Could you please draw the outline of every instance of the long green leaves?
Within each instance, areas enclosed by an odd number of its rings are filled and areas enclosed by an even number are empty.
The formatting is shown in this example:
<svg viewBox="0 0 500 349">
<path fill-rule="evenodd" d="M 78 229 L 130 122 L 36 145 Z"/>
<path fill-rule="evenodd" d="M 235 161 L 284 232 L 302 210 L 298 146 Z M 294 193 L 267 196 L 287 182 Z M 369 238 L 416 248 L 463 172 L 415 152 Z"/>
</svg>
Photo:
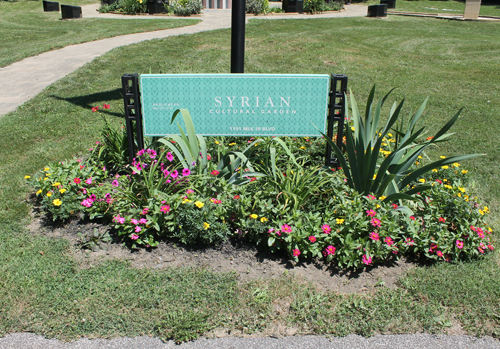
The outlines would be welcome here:
<svg viewBox="0 0 500 349">
<path fill-rule="evenodd" d="M 424 128 L 416 129 L 416 125 L 423 113 L 427 102 L 427 97 L 415 114 L 410 118 L 405 131 L 403 120 L 393 129 L 400 116 L 404 104 L 404 100 L 398 104 L 394 103 L 391 108 L 389 117 L 385 125 L 380 130 L 379 125 L 382 108 L 391 91 L 374 104 L 375 85 L 369 95 L 366 107 L 366 113 L 363 120 L 352 92 L 350 97 L 351 109 L 352 129 L 348 124 L 345 131 L 346 141 L 343 151 L 334 142 L 323 134 L 335 153 L 346 176 L 348 185 L 363 194 L 373 194 L 379 196 L 386 196 L 386 202 L 404 198 L 410 198 L 413 192 L 427 190 L 428 186 L 418 186 L 417 190 L 408 191 L 404 192 L 406 188 L 424 174 L 438 167 L 479 156 L 482 154 L 472 154 L 452 157 L 433 162 L 419 169 L 413 169 L 412 166 L 418 158 L 430 145 L 447 140 L 453 134 L 447 133 L 459 117 L 461 110 L 446 123 L 434 136 L 422 142 L 420 139 L 424 133 Z M 390 130 L 396 133 L 394 148 L 384 159 L 381 155 L 381 146 Z"/>
</svg>

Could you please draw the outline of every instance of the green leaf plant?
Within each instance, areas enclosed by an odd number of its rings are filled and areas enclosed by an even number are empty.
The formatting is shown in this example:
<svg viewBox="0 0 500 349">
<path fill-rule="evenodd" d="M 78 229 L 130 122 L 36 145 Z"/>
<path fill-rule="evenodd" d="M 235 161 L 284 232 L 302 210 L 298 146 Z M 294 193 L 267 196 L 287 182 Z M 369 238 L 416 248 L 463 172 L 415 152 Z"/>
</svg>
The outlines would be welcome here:
<svg viewBox="0 0 500 349">
<path fill-rule="evenodd" d="M 415 181 L 428 172 L 445 165 L 476 157 L 483 154 L 473 154 L 449 157 L 435 161 L 417 169 L 412 166 L 421 154 L 430 146 L 447 140 L 452 134 L 447 132 L 459 117 L 461 109 L 433 136 L 421 141 L 426 127 L 417 128 L 416 124 L 423 114 L 428 98 L 426 98 L 415 114 L 411 116 L 405 128 L 402 120 L 397 125 L 404 103 L 404 98 L 398 105 L 395 101 L 390 110 L 389 118 L 383 128 L 379 128 L 382 108 L 392 90 L 374 103 L 375 85 L 371 91 L 366 106 L 366 112 L 363 120 L 352 92 L 350 94 L 352 128 L 347 123 L 345 131 L 346 142 L 343 146 L 345 153 L 330 139 L 322 133 L 334 151 L 346 177 L 347 183 L 350 187 L 365 195 L 372 194 L 378 197 L 385 196 L 385 201 L 389 202 L 401 199 L 415 200 L 411 195 L 431 188 L 426 185 L 416 185 L 408 189 Z M 383 159 L 381 155 L 381 144 L 391 130 L 396 133 L 396 140 L 393 150 Z M 348 112 L 346 107 L 346 115 L 349 120 Z"/>
</svg>

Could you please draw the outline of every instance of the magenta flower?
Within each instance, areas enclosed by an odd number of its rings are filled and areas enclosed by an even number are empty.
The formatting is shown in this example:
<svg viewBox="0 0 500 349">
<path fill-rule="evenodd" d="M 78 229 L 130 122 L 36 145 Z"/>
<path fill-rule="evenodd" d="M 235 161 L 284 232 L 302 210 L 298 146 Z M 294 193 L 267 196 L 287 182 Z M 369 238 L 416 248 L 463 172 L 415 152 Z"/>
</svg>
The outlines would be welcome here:
<svg viewBox="0 0 500 349">
<path fill-rule="evenodd" d="M 365 255 L 362 256 L 362 263 L 366 265 L 370 265 L 372 262 L 372 257 L 369 256 L 365 254 Z"/>
<path fill-rule="evenodd" d="M 462 249 L 464 245 L 464 243 L 462 241 L 458 240 L 456 240 L 456 246 L 458 249 Z"/>
<path fill-rule="evenodd" d="M 443 257 L 443 255 L 442 251 L 437 251 L 436 253 L 438 257 Z"/>
<path fill-rule="evenodd" d="M 376 218 L 372 218 L 370 221 L 370 223 L 371 223 L 373 227 L 381 227 L 381 222 L 380 220 Z"/>
<path fill-rule="evenodd" d="M 370 239 L 374 241 L 379 241 L 380 237 L 378 233 L 374 232 L 371 232 L 369 235 Z"/>
<path fill-rule="evenodd" d="M 190 189 L 189 188 L 186 192 L 186 194 L 189 194 L 187 195 L 192 194 L 194 193 L 194 190 Z"/>
<path fill-rule="evenodd" d="M 89 185 L 92 184 L 92 177 L 89 178 L 84 182 Z"/>
<path fill-rule="evenodd" d="M 330 245 L 328 246 L 327 246 L 324 252 L 324 256 L 325 254 L 328 255 L 333 255 L 335 253 L 336 249 L 334 246 Z"/>
<path fill-rule="evenodd" d="M 477 232 L 478 236 L 482 239 L 486 238 L 485 237 L 485 235 L 483 231 L 481 230 L 483 229 L 479 229 Z"/>
<path fill-rule="evenodd" d="M 162 206 L 160 209 L 160 212 L 165 213 L 171 212 L 170 211 L 170 206 L 168 205 L 164 205 L 166 206 Z"/>
<path fill-rule="evenodd" d="M 167 152 L 166 159 L 171 162 L 173 161 L 173 154 L 172 156 L 171 152 Z"/>
<path fill-rule="evenodd" d="M 140 237 L 138 235 L 134 234 L 132 234 L 131 237 L 132 240 L 136 240 Z"/>
<path fill-rule="evenodd" d="M 395 243 L 394 242 L 391 237 L 386 237 L 384 240 L 384 242 L 389 246 L 391 246 Z"/>
<path fill-rule="evenodd" d="M 125 218 L 124 217 L 120 217 L 120 215 L 117 215 L 117 216 L 113 218 L 113 222 L 114 221 L 120 224 L 124 224 L 125 220 Z"/>
<path fill-rule="evenodd" d="M 413 216 L 408 217 L 412 220 L 413 220 L 417 219 Z"/>
<path fill-rule="evenodd" d="M 189 168 L 184 168 L 182 172 L 182 175 L 184 176 L 188 176 L 192 173 L 191 172 Z"/>
<path fill-rule="evenodd" d="M 147 152 L 150 156 L 151 159 L 155 159 L 155 158 L 157 155 L 156 151 L 152 149 L 148 149 Z"/>
<path fill-rule="evenodd" d="M 75 184 L 80 184 L 81 183 L 81 179 L 79 178 L 74 178 L 73 181 Z"/>
<path fill-rule="evenodd" d="M 281 231 L 285 233 L 290 233 L 292 232 L 292 228 L 289 225 L 285 224 L 281 226 Z"/>
<path fill-rule="evenodd" d="M 97 198 L 95 194 L 93 194 L 89 196 L 89 200 L 92 202 L 96 201 Z"/>
<path fill-rule="evenodd" d="M 145 150 L 143 149 L 139 150 L 137 153 L 137 157 L 138 157 L 142 156 L 145 152 Z"/>
<path fill-rule="evenodd" d="M 167 178 L 170 174 L 171 173 L 167 170 L 165 170 L 163 171 L 164 177 L 165 178 Z"/>
<path fill-rule="evenodd" d="M 89 208 L 93 205 L 91 204 L 94 202 L 88 199 L 84 199 L 81 203 L 81 205 L 85 206 L 85 207 Z"/>
<path fill-rule="evenodd" d="M 397 209 L 398 207 L 398 205 L 394 203 L 392 205 L 393 209 Z"/>
<path fill-rule="evenodd" d="M 308 238 L 311 243 L 315 243 L 316 241 L 316 237 L 314 236 L 309 236 L 309 238 Z"/>
<path fill-rule="evenodd" d="M 139 221 L 136 219 L 132 218 L 131 221 L 132 224 L 137 225 L 139 224 Z"/>
<path fill-rule="evenodd" d="M 143 229 L 139 226 L 136 226 L 135 228 L 135 232 L 138 233 Z"/>
<path fill-rule="evenodd" d="M 169 175 L 174 179 L 178 177 L 178 172 L 179 171 L 175 170 Z"/>
<path fill-rule="evenodd" d="M 220 173 L 218 170 L 213 170 L 212 172 L 211 170 L 211 175 L 216 176 Z"/>
<path fill-rule="evenodd" d="M 139 221 L 140 224 L 142 224 L 146 225 L 147 223 L 147 219 L 143 218 L 142 217 Z"/>
<path fill-rule="evenodd" d="M 376 215 L 376 211 L 372 209 L 366 211 L 368 217 L 374 217 Z"/>
<path fill-rule="evenodd" d="M 298 257 L 301 253 L 299 249 L 294 249 L 293 251 L 293 255 L 294 257 Z"/>
<path fill-rule="evenodd" d="M 119 183 L 116 179 L 112 181 L 112 185 L 116 187 L 119 187 Z"/>
<path fill-rule="evenodd" d="M 141 213 L 141 215 L 145 215 L 148 214 L 149 209 L 150 208 L 147 207 L 143 208 L 143 209 Z"/>
<path fill-rule="evenodd" d="M 331 227 L 329 225 L 325 224 L 323 225 L 322 225 L 321 229 L 322 227 L 322 229 L 325 234 L 330 234 L 331 230 Z"/>
<path fill-rule="evenodd" d="M 375 200 L 376 198 L 374 195 L 370 194 L 366 197 L 372 200 Z"/>
<path fill-rule="evenodd" d="M 413 239 L 411 238 L 406 238 L 406 242 L 405 242 L 407 246 L 411 246 L 416 244 L 415 243 Z"/>
<path fill-rule="evenodd" d="M 432 243 L 431 242 L 429 252 L 433 253 L 436 249 L 437 251 L 438 246 L 436 245 L 438 244 Z"/>
</svg>

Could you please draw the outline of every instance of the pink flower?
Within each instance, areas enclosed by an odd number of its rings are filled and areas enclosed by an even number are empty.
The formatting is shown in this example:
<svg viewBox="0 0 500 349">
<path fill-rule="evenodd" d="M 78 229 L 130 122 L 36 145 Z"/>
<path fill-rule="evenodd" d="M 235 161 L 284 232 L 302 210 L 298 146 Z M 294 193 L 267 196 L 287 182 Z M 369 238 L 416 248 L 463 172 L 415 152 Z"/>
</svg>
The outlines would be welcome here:
<svg viewBox="0 0 500 349">
<path fill-rule="evenodd" d="M 138 235 L 134 234 L 132 234 L 131 237 L 132 240 L 136 240 L 140 237 Z"/>
<path fill-rule="evenodd" d="M 492 252 L 494 249 L 494 247 L 490 244 L 488 244 L 487 246 Z"/>
<path fill-rule="evenodd" d="M 170 173 L 166 168 L 163 172 L 164 176 L 164 178 L 167 178 L 170 174 Z"/>
<path fill-rule="evenodd" d="M 311 243 L 315 243 L 316 241 L 316 237 L 314 236 L 309 236 L 309 238 L 308 238 Z"/>
<path fill-rule="evenodd" d="M 389 246 L 395 245 L 394 244 L 394 242 L 391 237 L 386 237 L 384 240 L 385 243 Z"/>
<path fill-rule="evenodd" d="M 219 175 L 220 172 L 217 170 L 213 170 L 212 172 L 211 170 L 211 175 L 215 176 Z"/>
<path fill-rule="evenodd" d="M 143 229 L 139 226 L 136 226 L 135 228 L 135 232 L 138 233 Z"/>
<path fill-rule="evenodd" d="M 235 200 L 242 198 L 238 195 L 236 195 L 232 198 Z"/>
<path fill-rule="evenodd" d="M 184 168 L 182 172 L 182 175 L 185 176 L 189 176 L 191 173 L 189 169 L 190 168 Z"/>
<path fill-rule="evenodd" d="M 124 217 L 120 217 L 120 215 L 117 215 L 117 216 L 113 218 L 113 222 L 114 221 L 120 224 L 124 224 L 125 220 L 125 218 Z"/>
<path fill-rule="evenodd" d="M 132 224 L 137 225 L 139 224 L 139 221 L 136 219 L 132 218 L 131 221 Z"/>
<path fill-rule="evenodd" d="M 160 212 L 165 213 L 171 212 L 169 211 L 171 210 L 169 205 L 164 205 L 166 206 L 162 206 L 160 209 Z"/>
<path fill-rule="evenodd" d="M 370 239 L 372 239 L 374 241 L 379 241 L 380 238 L 378 233 L 374 232 L 371 232 L 369 235 Z"/>
<path fill-rule="evenodd" d="M 150 156 L 151 159 L 155 159 L 156 155 L 157 157 L 157 152 L 155 150 L 151 149 L 147 149 L 147 151 L 146 151 Z"/>
<path fill-rule="evenodd" d="M 290 233 L 292 232 L 292 228 L 289 225 L 285 224 L 281 226 L 281 231 L 285 233 Z"/>
<path fill-rule="evenodd" d="M 112 181 L 112 185 L 116 187 L 120 186 L 119 185 L 119 183 L 116 179 Z"/>
<path fill-rule="evenodd" d="M 408 217 L 412 220 L 413 220 L 417 219 L 413 216 Z"/>
<path fill-rule="evenodd" d="M 370 265 L 372 262 L 372 257 L 369 256 L 365 254 L 365 255 L 362 256 L 362 263 L 366 265 Z"/>
<path fill-rule="evenodd" d="M 375 200 L 376 198 L 374 195 L 370 194 L 366 197 L 372 200 Z"/>
<path fill-rule="evenodd" d="M 414 240 L 411 238 L 406 238 L 406 242 L 405 242 L 407 246 L 410 246 L 415 244 Z"/>
<path fill-rule="evenodd" d="M 458 240 L 456 240 L 456 246 L 458 249 L 462 249 L 464 245 L 464 243 L 462 241 Z"/>
<path fill-rule="evenodd" d="M 89 200 L 92 202 L 96 201 L 97 198 L 95 194 L 93 194 L 89 196 Z"/>
<path fill-rule="evenodd" d="M 326 247 L 324 253 L 322 253 L 326 256 L 327 255 L 333 255 L 335 253 L 336 249 L 334 246 L 330 245 Z"/>
<path fill-rule="evenodd" d="M 331 227 L 329 225 L 325 224 L 323 225 L 321 226 L 323 227 L 321 227 L 325 235 L 326 234 L 330 234 L 331 230 Z"/>
<path fill-rule="evenodd" d="M 439 217 L 438 221 L 439 219 L 439 222 L 444 223 L 446 222 L 446 219 L 442 217 Z"/>
<path fill-rule="evenodd" d="M 483 231 L 482 230 L 481 228 L 479 231 L 477 231 L 478 236 L 482 239 L 486 238 L 485 237 L 485 235 Z"/>
<path fill-rule="evenodd" d="M 145 152 L 145 150 L 143 149 L 139 150 L 137 153 L 137 157 L 138 157 L 142 156 Z"/>
<path fill-rule="evenodd" d="M 178 177 L 178 172 L 179 171 L 175 170 L 169 175 L 174 179 Z"/>
<path fill-rule="evenodd" d="M 89 208 L 93 205 L 91 204 L 94 202 L 88 199 L 84 199 L 81 203 L 81 205 L 85 206 L 85 207 Z"/>
<path fill-rule="evenodd" d="M 438 246 L 436 245 L 438 244 L 432 243 L 431 242 L 429 252 L 433 253 L 436 249 L 437 251 Z"/>
<path fill-rule="evenodd" d="M 172 156 L 171 152 L 167 152 L 166 157 L 167 160 L 171 162 L 173 161 L 173 154 Z"/>
<path fill-rule="evenodd" d="M 194 190 L 190 189 L 189 188 L 186 192 L 186 194 L 189 194 L 187 195 L 192 194 L 194 193 Z"/>
<path fill-rule="evenodd" d="M 301 253 L 299 249 L 294 249 L 293 251 L 293 255 L 294 257 L 298 257 Z"/>
<path fill-rule="evenodd" d="M 366 211 L 368 217 L 374 217 L 376 215 L 376 211 L 372 209 Z"/>
<path fill-rule="evenodd" d="M 92 177 L 89 178 L 84 182 L 89 185 L 92 184 Z"/>
<path fill-rule="evenodd" d="M 207 160 L 210 161 L 211 159 L 211 158 L 210 154 L 207 154 Z"/>
<path fill-rule="evenodd" d="M 139 221 L 140 224 L 142 224 L 146 225 L 147 223 L 147 219 L 143 218 L 142 217 Z"/>
<path fill-rule="evenodd" d="M 437 251 L 436 253 L 438 257 L 443 257 L 443 253 L 441 251 Z"/>
<path fill-rule="evenodd" d="M 372 218 L 370 221 L 370 223 L 371 223 L 373 227 L 381 227 L 381 222 L 380 220 L 376 218 Z"/>
<path fill-rule="evenodd" d="M 398 207 L 398 205 L 394 203 L 392 205 L 393 209 L 397 209 Z"/>
<path fill-rule="evenodd" d="M 141 215 L 145 215 L 148 214 L 149 209 L 150 208 L 147 207 L 143 208 L 143 209 L 141 213 Z"/>
<path fill-rule="evenodd" d="M 80 184 L 81 183 L 81 179 L 79 178 L 74 178 L 73 181 L 75 184 Z"/>
</svg>

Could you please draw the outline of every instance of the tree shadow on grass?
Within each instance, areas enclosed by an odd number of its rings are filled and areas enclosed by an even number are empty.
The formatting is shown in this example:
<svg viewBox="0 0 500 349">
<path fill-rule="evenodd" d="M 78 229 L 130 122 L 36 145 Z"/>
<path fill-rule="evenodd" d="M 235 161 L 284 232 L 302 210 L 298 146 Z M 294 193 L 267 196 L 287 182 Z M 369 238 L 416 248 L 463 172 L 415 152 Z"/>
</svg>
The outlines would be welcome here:
<svg viewBox="0 0 500 349">
<path fill-rule="evenodd" d="M 79 106 L 85 109 L 90 109 L 96 106 L 99 106 L 101 112 L 108 115 L 119 117 L 124 117 L 124 114 L 121 112 L 113 112 L 108 109 L 103 109 L 102 107 L 104 103 L 110 103 L 110 101 L 123 100 L 122 89 L 118 88 L 116 89 L 99 92 L 92 94 L 87 94 L 79 96 L 69 97 L 63 97 L 55 95 L 49 95 L 53 98 L 59 100 L 68 102 L 74 105 Z"/>
</svg>

